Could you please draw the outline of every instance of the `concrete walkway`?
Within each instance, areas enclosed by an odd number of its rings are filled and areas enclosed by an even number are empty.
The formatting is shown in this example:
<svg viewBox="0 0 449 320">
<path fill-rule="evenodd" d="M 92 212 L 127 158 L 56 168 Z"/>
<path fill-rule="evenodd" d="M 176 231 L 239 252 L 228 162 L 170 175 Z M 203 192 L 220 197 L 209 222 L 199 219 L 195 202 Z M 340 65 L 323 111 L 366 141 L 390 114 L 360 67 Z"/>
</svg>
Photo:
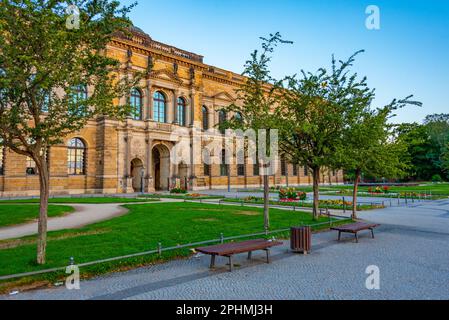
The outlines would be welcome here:
<svg viewBox="0 0 449 320">
<path fill-rule="evenodd" d="M 128 210 L 122 206 L 125 205 L 148 204 L 156 205 L 161 203 L 172 202 L 179 202 L 179 200 L 165 199 L 157 202 L 138 202 L 124 203 L 102 204 L 51 204 L 54 205 L 71 205 L 76 210 L 72 213 L 61 217 L 49 218 L 48 221 L 48 231 L 57 231 L 61 230 L 81 228 L 91 224 L 107 220 L 127 214 Z M 2 228 L 0 228 L 0 241 L 3 240 L 14 239 L 37 234 L 38 230 L 38 223 L 36 222 Z"/>
</svg>

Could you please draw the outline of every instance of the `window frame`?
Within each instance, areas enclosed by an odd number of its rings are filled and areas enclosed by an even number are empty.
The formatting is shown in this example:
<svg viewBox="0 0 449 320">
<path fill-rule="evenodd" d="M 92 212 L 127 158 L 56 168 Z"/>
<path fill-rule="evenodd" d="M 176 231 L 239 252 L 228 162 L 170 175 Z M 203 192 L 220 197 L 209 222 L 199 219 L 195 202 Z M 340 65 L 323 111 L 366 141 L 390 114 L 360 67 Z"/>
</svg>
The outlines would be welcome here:
<svg viewBox="0 0 449 320">
<path fill-rule="evenodd" d="M 177 116 L 177 123 L 181 126 L 186 126 L 186 114 L 187 104 L 186 99 L 182 97 L 178 97 L 177 102 L 177 110 L 176 108 Z M 180 116 L 181 114 L 181 118 Z"/>
<path fill-rule="evenodd" d="M 70 140 L 67 148 L 67 172 L 69 176 L 82 176 L 86 175 L 87 153 L 87 146 L 84 140 L 80 138 L 76 137 Z M 82 162 L 81 170 L 78 169 L 78 164 L 81 160 Z M 78 155 L 78 152 L 82 150 L 81 159 Z M 82 147 L 77 145 L 79 141 L 82 145 Z M 75 142 L 75 146 L 71 145 L 74 140 Z M 75 159 L 75 161 L 71 161 L 71 159 Z M 74 162 L 74 166 L 72 165 Z M 71 153 L 74 152 L 74 154 Z"/>
<path fill-rule="evenodd" d="M 130 104 L 132 108 L 131 113 L 131 118 L 134 120 L 139 121 L 143 120 L 143 96 L 142 91 L 138 88 L 134 88 L 131 90 L 130 99 Z M 137 114 L 136 110 L 137 106 L 139 108 L 139 112 Z M 138 102 L 138 106 L 137 104 L 136 102 Z"/>
<path fill-rule="evenodd" d="M 159 123 L 167 123 L 167 98 L 165 94 L 161 91 L 160 92 L 159 90 L 154 92 L 153 97 L 153 120 Z M 163 112 L 161 112 L 161 108 L 163 105 Z M 161 116 L 163 116 L 162 120 Z"/>
<path fill-rule="evenodd" d="M 203 104 L 202 109 L 202 126 L 204 131 L 209 130 L 209 109 L 205 106 Z"/>
</svg>

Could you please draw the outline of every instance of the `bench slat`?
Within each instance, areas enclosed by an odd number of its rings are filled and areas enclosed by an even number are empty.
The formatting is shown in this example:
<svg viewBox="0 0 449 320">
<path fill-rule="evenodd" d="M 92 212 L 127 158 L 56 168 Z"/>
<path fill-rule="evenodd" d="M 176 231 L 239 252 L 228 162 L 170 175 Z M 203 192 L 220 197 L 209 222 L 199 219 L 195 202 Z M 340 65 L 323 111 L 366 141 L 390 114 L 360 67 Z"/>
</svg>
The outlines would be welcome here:
<svg viewBox="0 0 449 320">
<path fill-rule="evenodd" d="M 283 244 L 282 242 L 273 241 L 269 241 L 262 239 L 257 240 L 251 240 L 243 242 L 233 243 L 229 243 L 218 245 L 197 248 L 196 251 L 206 254 L 211 255 L 225 256 L 230 255 L 249 252 L 251 251 L 255 251 L 267 249 L 275 246 L 279 246 Z"/>
<path fill-rule="evenodd" d="M 331 228 L 332 230 L 344 232 L 357 232 L 365 230 L 367 230 L 378 227 L 380 225 L 376 224 L 373 224 L 361 222 L 356 223 L 347 225 L 345 225 Z"/>
</svg>

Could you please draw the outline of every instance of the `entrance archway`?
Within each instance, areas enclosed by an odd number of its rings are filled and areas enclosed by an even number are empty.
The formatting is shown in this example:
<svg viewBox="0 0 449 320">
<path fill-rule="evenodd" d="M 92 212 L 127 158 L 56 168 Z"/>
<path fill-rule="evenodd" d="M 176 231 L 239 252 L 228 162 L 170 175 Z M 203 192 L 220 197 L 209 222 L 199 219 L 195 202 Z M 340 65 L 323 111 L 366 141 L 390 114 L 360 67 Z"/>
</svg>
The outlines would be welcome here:
<svg viewBox="0 0 449 320">
<path fill-rule="evenodd" d="M 152 153 L 152 160 L 153 166 L 152 171 L 152 175 L 154 179 L 154 187 L 156 191 L 168 190 L 169 186 L 170 168 L 170 153 L 168 148 L 165 145 L 159 144 L 153 148 Z"/>
<path fill-rule="evenodd" d="M 131 161 L 131 164 L 132 185 L 134 192 L 142 192 L 143 190 L 144 172 L 145 172 L 144 168 L 143 163 L 140 159 L 136 158 Z"/>
</svg>

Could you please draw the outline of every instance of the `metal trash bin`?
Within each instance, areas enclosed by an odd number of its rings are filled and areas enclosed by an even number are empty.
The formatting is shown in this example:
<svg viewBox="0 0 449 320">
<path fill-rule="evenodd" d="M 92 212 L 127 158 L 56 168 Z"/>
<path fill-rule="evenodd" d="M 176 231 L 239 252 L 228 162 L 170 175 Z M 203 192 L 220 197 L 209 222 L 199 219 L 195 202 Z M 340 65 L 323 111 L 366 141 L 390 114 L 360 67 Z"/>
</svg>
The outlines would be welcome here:
<svg viewBox="0 0 449 320">
<path fill-rule="evenodd" d="M 291 250 L 296 253 L 302 253 L 306 255 L 307 254 L 311 253 L 312 239 L 312 232 L 311 227 L 292 227 L 291 230 Z"/>
</svg>

